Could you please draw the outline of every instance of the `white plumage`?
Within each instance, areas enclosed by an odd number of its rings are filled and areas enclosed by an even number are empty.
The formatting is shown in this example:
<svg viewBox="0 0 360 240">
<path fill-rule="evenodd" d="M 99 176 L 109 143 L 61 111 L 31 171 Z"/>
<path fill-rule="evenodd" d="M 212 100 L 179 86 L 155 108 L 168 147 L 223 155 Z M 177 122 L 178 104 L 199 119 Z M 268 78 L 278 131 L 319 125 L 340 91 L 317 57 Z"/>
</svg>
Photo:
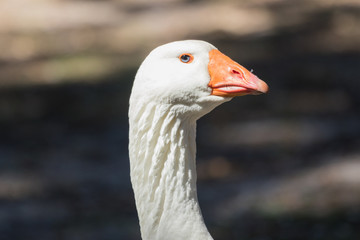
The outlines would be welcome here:
<svg viewBox="0 0 360 240">
<path fill-rule="evenodd" d="M 231 99 L 231 97 L 268 91 L 267 85 L 247 70 L 221 53 L 212 45 L 204 41 L 189 40 L 169 43 L 153 50 L 143 62 L 136 75 L 130 99 L 129 118 L 130 129 L 129 134 L 129 146 L 131 179 L 134 191 L 141 229 L 141 235 L 144 240 L 199 240 L 212 239 L 204 223 L 197 198 L 196 183 L 196 166 L 195 162 L 196 148 L 196 120 L 222 103 Z"/>
</svg>

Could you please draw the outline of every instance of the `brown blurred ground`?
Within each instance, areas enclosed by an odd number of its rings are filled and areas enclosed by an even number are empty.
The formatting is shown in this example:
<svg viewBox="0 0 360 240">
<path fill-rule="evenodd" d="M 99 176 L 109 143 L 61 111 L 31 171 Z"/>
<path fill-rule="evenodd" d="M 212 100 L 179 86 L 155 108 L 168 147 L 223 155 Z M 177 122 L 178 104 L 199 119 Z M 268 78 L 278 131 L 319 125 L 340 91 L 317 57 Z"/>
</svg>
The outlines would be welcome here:
<svg viewBox="0 0 360 240">
<path fill-rule="evenodd" d="M 179 39 L 203 39 L 212 43 L 225 53 L 251 69 L 269 84 L 270 91 L 268 95 L 235 99 L 200 120 L 198 127 L 198 151 L 199 197 L 206 223 L 215 239 L 282 239 L 351 240 L 360 238 L 360 99 L 358 92 L 360 76 L 360 2 L 354 0 L 332 1 L 321 0 L 309 1 L 264 0 L 246 1 L 176 1 L 112 0 L 105 1 L 57 0 L 3 0 L 0 4 L 0 239 L 10 240 L 27 239 L 95 240 L 100 239 L 140 239 L 135 206 L 129 179 L 127 148 L 127 109 L 132 80 L 138 66 L 149 51 L 157 45 Z"/>
</svg>

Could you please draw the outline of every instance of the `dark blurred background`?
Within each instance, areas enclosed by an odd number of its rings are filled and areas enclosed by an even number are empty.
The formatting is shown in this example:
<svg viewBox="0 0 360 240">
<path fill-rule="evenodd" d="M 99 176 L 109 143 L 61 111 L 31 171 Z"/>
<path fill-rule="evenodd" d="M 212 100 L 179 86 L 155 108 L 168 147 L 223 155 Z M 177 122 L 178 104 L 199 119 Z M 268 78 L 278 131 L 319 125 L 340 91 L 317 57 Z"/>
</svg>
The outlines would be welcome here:
<svg viewBox="0 0 360 240">
<path fill-rule="evenodd" d="M 128 100 L 134 75 L 142 60 L 154 47 L 171 41 L 185 39 L 201 39 L 211 42 L 223 52 L 245 66 L 269 84 L 270 92 L 266 95 L 240 97 L 219 107 L 198 122 L 198 151 L 197 155 L 199 200 L 209 230 L 216 240 L 234 239 L 253 240 L 360 240 L 360 2 L 356 0 L 313 0 L 309 1 L 291 0 L 194 1 L 186 0 L 1 0 L 0 5 L 0 240 L 130 240 L 141 239 L 130 180 L 127 146 L 128 140 Z"/>
</svg>

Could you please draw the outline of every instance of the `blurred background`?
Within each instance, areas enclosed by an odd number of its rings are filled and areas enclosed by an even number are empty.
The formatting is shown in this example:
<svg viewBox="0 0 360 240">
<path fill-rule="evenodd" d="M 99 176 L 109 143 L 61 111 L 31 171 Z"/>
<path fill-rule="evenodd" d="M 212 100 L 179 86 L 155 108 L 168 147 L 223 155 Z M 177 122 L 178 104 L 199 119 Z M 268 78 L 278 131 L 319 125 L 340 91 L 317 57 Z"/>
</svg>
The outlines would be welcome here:
<svg viewBox="0 0 360 240">
<path fill-rule="evenodd" d="M 1 0 L 0 5 L 0 240 L 131 240 L 141 239 L 129 174 L 128 151 L 128 100 L 134 75 L 141 62 L 154 47 L 171 41 L 185 39 L 200 39 L 208 41 L 267 82 L 271 91 L 267 95 L 239 97 L 219 107 L 199 121 L 197 162 L 199 200 L 207 226 L 215 239 L 272 240 L 360 240 L 360 2 L 356 0 L 331 1 L 327 0 L 255 0 L 227 1 L 153 0 Z"/>
</svg>

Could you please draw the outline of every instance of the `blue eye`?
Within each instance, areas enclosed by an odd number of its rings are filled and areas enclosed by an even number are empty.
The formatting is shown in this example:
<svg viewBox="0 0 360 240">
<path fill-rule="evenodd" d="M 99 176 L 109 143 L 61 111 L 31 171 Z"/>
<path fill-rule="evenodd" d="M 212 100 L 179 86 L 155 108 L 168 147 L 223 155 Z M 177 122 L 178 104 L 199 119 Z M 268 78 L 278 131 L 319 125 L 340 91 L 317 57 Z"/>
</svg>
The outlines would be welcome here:
<svg viewBox="0 0 360 240">
<path fill-rule="evenodd" d="M 185 53 L 181 55 L 180 54 L 179 58 L 181 62 L 186 63 L 190 63 L 192 62 L 194 58 L 191 54 Z"/>
</svg>

